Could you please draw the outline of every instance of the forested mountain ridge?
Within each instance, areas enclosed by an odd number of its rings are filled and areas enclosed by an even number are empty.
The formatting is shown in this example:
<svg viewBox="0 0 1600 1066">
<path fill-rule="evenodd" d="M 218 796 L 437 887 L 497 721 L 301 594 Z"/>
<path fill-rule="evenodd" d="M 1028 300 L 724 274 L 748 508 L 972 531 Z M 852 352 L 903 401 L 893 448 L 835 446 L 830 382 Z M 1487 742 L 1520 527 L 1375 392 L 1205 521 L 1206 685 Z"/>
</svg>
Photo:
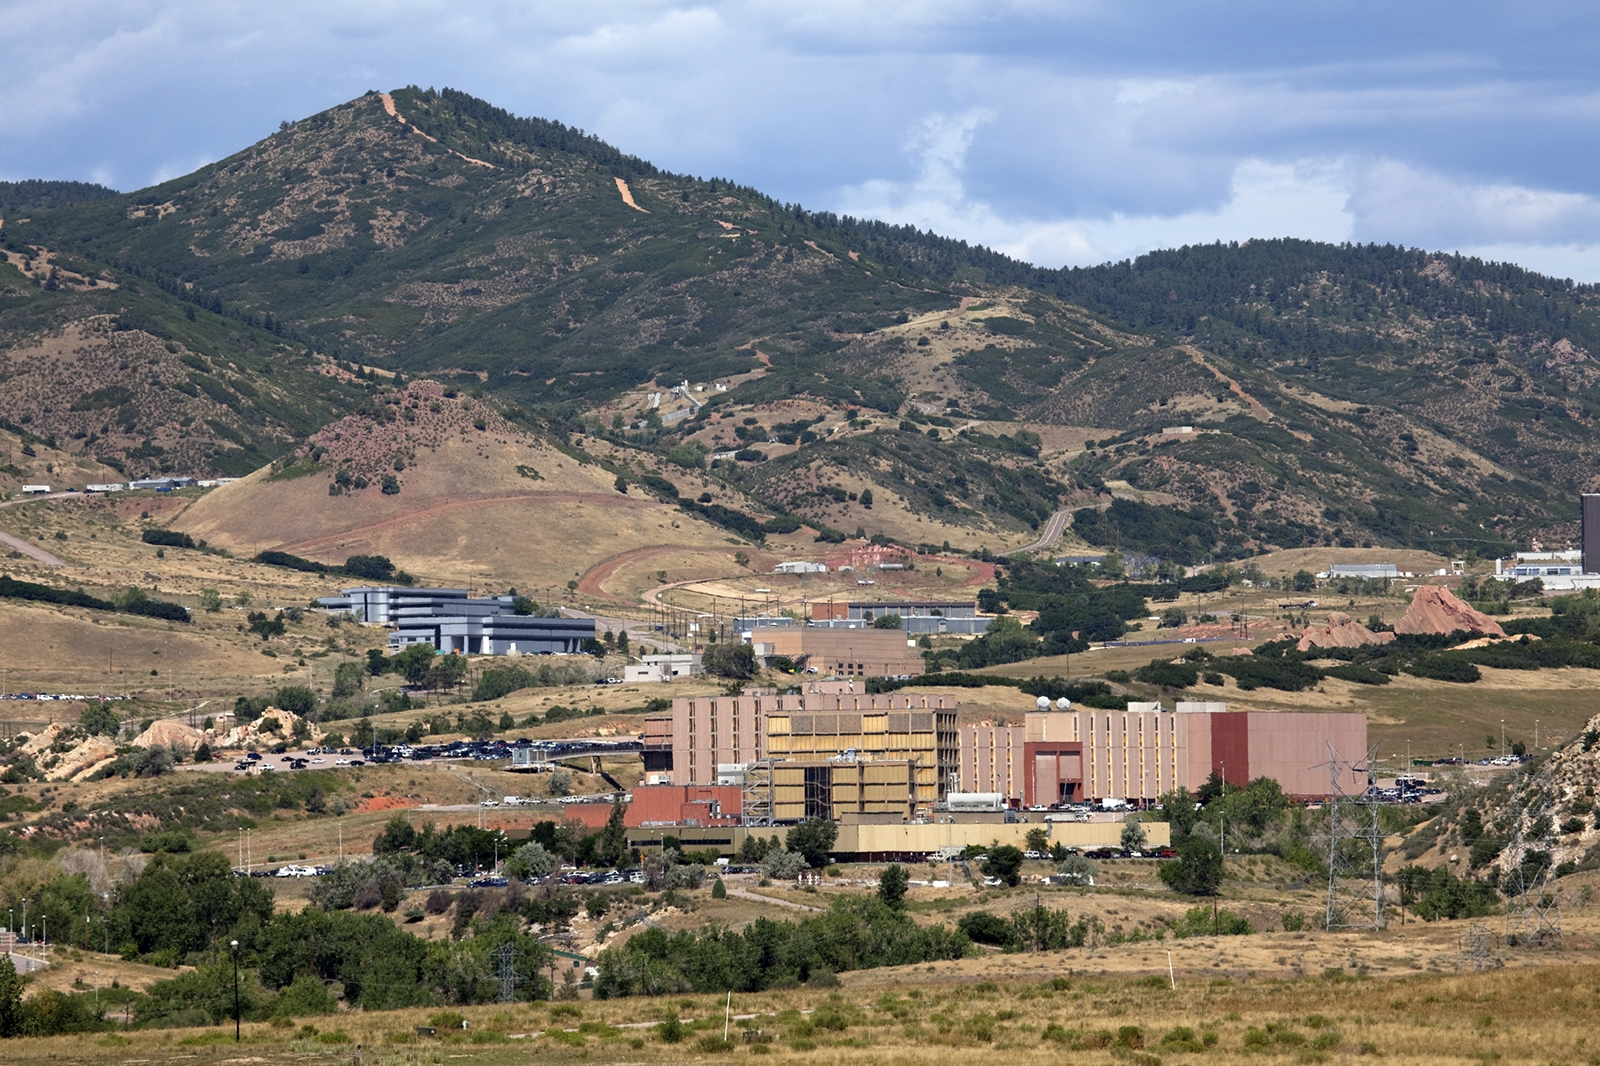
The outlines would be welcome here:
<svg viewBox="0 0 1600 1066">
<path fill-rule="evenodd" d="M 726 454 L 710 471 L 767 514 L 793 514 L 831 528 L 910 535 L 916 518 L 1003 535 L 1035 528 L 1059 506 L 1105 506 L 1115 495 L 1157 503 L 1177 524 L 1128 506 L 1077 521 L 1092 543 L 1202 559 L 1322 542 L 1500 549 L 1533 536 L 1570 537 L 1578 489 L 1591 488 L 1600 387 L 1597 292 L 1511 267 L 1405 249 L 1278 240 L 1187 248 L 1088 270 L 1044 270 L 916 229 L 812 213 L 730 183 L 670 174 L 560 123 L 518 118 L 459 92 L 410 89 L 362 97 L 290 125 L 237 155 L 155 188 L 8 219 L 0 235 L 14 272 L 0 289 L 0 340 L 14 376 L 67 332 L 142 339 L 152 359 L 189 367 L 158 388 L 110 381 L 0 412 L 114 458 L 220 421 L 249 440 L 226 447 L 214 427 L 191 461 L 231 470 L 282 451 L 342 411 L 370 402 L 377 367 L 482 391 L 522 424 L 558 439 L 581 433 L 693 466 Z M 668 424 L 647 416 L 646 392 L 682 382 L 722 382 L 689 417 Z M 182 385 L 238 414 L 167 410 L 161 399 Z M 114 440 L 116 421 L 84 413 L 109 409 L 133 423 Z M 868 509 L 852 497 L 871 487 L 880 503 Z"/>
</svg>

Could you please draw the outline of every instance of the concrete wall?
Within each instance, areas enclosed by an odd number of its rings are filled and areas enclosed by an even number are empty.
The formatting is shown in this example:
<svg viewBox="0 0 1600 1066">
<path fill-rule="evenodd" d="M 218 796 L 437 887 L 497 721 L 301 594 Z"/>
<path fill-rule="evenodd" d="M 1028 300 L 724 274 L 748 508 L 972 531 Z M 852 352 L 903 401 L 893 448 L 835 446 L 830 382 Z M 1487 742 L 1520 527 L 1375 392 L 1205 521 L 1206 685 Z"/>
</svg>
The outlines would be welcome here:
<svg viewBox="0 0 1600 1066">
<path fill-rule="evenodd" d="M 872 824 L 840 825 L 834 850 L 836 854 L 858 856 L 867 861 L 932 854 L 945 847 L 961 848 L 974 845 L 1008 844 L 1023 848 L 1028 830 L 1044 827 L 1053 843 L 1081 850 L 1119 847 L 1122 828 L 1120 821 L 1095 823 L 1016 823 L 1006 824 L 980 823 Z M 735 855 L 747 837 L 784 839 L 785 827 L 649 827 L 628 830 L 629 846 L 641 848 L 645 855 L 656 853 L 663 835 L 677 836 L 684 848 L 694 850 L 713 848 L 728 856 Z M 1144 822 L 1149 848 L 1170 846 L 1170 826 L 1164 822 Z"/>
</svg>

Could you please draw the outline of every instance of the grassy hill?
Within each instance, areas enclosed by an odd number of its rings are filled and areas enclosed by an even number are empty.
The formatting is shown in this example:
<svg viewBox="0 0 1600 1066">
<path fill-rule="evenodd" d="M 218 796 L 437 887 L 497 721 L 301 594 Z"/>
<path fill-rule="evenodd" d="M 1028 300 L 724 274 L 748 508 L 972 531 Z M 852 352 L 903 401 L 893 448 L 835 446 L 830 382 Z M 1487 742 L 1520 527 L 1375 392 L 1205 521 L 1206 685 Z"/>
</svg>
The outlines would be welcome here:
<svg viewBox="0 0 1600 1066">
<path fill-rule="evenodd" d="M 477 393 L 507 423 L 560 449 L 585 438 L 658 469 L 664 461 L 753 511 L 793 515 L 830 529 L 960 546 L 1017 546 L 1059 507 L 1107 507 L 1113 498 L 1193 512 L 1183 553 L 1194 561 L 1311 545 L 1380 545 L 1491 553 L 1532 538 L 1571 539 L 1577 491 L 1594 487 L 1596 292 L 1515 268 L 1403 249 L 1270 241 L 1177 250 L 1094 270 L 1045 271 L 917 230 L 816 214 L 727 182 L 671 174 L 552 121 L 517 118 L 462 93 L 409 90 L 367 95 L 296 123 L 235 155 L 161 186 L 12 216 L 0 233 L 0 377 L 0 417 L 137 472 L 168 466 L 237 474 L 300 448 L 314 431 L 366 404 L 394 371 Z M 1158 519 L 1129 508 L 1076 523 L 1092 544 L 1173 554 Z M 683 380 L 708 391 L 668 419 L 658 397 Z"/>
</svg>

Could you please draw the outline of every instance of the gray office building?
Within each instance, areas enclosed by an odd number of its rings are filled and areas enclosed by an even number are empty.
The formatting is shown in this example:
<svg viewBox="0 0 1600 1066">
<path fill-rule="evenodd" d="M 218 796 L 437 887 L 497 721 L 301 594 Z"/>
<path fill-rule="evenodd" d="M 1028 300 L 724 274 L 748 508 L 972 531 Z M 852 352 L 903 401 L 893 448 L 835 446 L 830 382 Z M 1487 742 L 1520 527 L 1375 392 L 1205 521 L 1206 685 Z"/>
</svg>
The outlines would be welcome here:
<svg viewBox="0 0 1600 1066">
<path fill-rule="evenodd" d="M 584 641 L 596 637 L 594 619 L 516 615 L 513 596 L 473 598 L 463 589 L 390 587 L 360 587 L 343 589 L 340 596 L 318 598 L 318 604 L 333 611 L 349 611 L 362 621 L 391 627 L 388 645 L 397 650 L 423 642 L 442 653 L 501 655 L 580 654 Z"/>
<path fill-rule="evenodd" d="M 1581 503 L 1581 544 L 1583 572 L 1587 574 L 1600 573 L 1600 494 L 1584 494 L 1580 497 Z"/>
</svg>

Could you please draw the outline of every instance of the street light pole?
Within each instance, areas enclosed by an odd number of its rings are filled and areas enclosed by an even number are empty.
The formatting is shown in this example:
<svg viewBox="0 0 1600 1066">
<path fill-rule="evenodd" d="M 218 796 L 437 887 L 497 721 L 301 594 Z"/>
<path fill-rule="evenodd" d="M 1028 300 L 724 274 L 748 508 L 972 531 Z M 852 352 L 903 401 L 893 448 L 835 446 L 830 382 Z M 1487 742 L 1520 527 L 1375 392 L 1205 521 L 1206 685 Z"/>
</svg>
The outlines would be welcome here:
<svg viewBox="0 0 1600 1066">
<path fill-rule="evenodd" d="M 230 940 L 230 947 L 232 951 L 234 964 L 233 984 L 235 1021 L 236 1025 L 236 1043 L 240 1042 L 240 1015 L 238 985 L 238 952 L 239 944 L 237 940 Z"/>
</svg>

